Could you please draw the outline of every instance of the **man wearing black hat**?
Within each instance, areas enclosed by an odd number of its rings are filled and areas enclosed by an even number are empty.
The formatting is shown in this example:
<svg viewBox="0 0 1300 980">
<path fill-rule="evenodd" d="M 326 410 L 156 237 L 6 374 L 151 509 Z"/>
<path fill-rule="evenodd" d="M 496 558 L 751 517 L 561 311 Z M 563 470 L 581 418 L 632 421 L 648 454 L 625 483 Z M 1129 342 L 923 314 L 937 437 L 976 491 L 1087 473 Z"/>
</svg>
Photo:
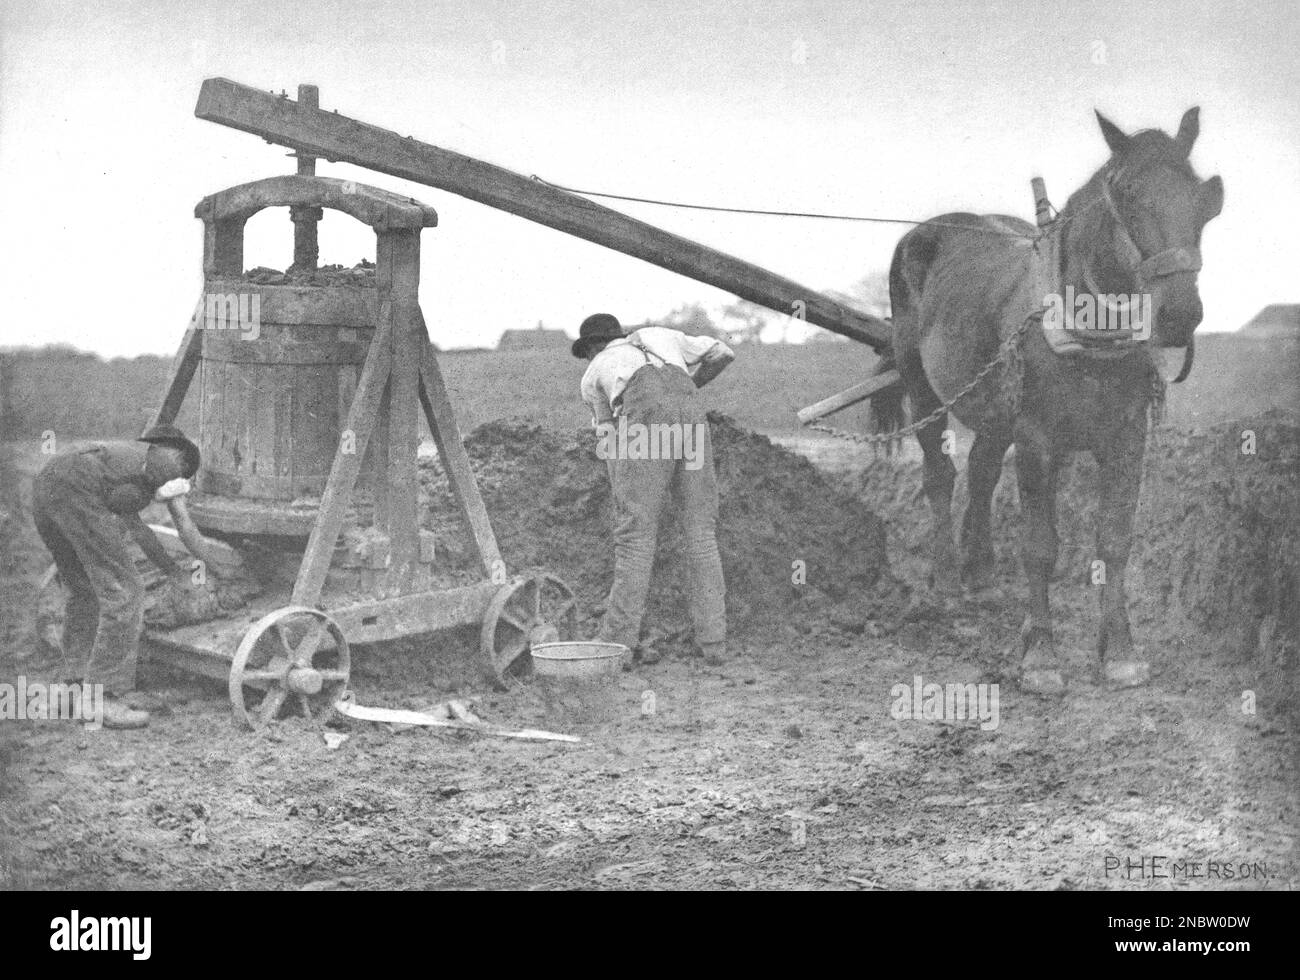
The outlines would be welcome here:
<svg viewBox="0 0 1300 980">
<path fill-rule="evenodd" d="M 103 684 L 103 725 L 115 728 L 141 728 L 149 722 L 149 713 L 129 707 L 120 698 L 134 689 L 139 639 L 143 622 L 145 586 L 126 543 L 128 534 L 166 575 L 187 575 L 189 570 L 175 563 L 139 515 L 154 500 L 162 501 L 186 493 L 200 462 L 199 448 L 174 426 L 165 424 L 152 427 L 140 440 L 99 443 L 55 455 L 36 476 L 33 489 L 33 512 L 37 530 L 55 560 L 67 598 L 62 643 L 65 659 L 83 666 L 83 691 L 91 691 L 91 685 Z"/>
<path fill-rule="evenodd" d="M 581 383 L 582 399 L 590 406 L 601 440 L 600 455 L 607 459 L 614 499 L 615 570 L 600 637 L 636 649 L 643 663 L 658 659 L 652 649 L 640 646 L 640 633 L 656 546 L 659 517 L 675 492 L 682 516 L 690 589 L 690 607 L 696 642 L 707 663 L 718 664 L 725 660 L 725 588 L 715 532 L 719 499 L 706 414 L 695 390 L 713 379 L 734 360 L 734 353 L 721 340 L 648 325 L 627 335 L 611 314 L 596 314 L 584 320 L 571 353 L 590 362 Z"/>
</svg>

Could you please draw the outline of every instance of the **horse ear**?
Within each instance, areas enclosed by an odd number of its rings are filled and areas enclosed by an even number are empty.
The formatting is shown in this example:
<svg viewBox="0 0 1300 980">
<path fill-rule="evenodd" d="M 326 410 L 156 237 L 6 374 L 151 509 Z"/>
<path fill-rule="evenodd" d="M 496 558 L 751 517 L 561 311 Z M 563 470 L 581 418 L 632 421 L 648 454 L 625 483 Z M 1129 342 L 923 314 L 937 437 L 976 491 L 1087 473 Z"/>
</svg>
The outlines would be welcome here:
<svg viewBox="0 0 1300 980">
<path fill-rule="evenodd" d="M 1188 156 L 1199 133 L 1199 106 L 1188 109 L 1182 118 L 1175 141 L 1184 157 Z"/>
<path fill-rule="evenodd" d="M 1203 221 L 1207 222 L 1215 217 L 1221 212 L 1224 201 L 1224 192 L 1223 183 L 1220 177 L 1216 175 L 1203 183 L 1197 192 L 1199 209 Z"/>
<path fill-rule="evenodd" d="M 1128 147 L 1129 139 L 1118 127 L 1099 112 L 1094 110 L 1105 140 L 1112 153 L 1119 155 L 1123 154 Z"/>
</svg>

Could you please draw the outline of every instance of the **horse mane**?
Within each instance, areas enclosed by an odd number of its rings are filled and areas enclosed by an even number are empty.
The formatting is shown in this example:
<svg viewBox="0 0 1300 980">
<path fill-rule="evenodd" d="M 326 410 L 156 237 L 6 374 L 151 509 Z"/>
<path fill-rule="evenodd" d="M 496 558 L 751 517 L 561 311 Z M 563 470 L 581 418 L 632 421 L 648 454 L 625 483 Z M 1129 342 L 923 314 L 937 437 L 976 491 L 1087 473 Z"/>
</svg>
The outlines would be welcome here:
<svg viewBox="0 0 1300 980">
<path fill-rule="evenodd" d="M 1096 200 L 1100 194 L 1101 180 L 1129 173 L 1139 173 L 1155 167 L 1171 170 L 1189 181 L 1198 182 L 1196 173 L 1175 139 L 1158 129 L 1141 130 L 1130 136 L 1128 146 L 1123 154 L 1113 154 L 1080 188 L 1070 195 L 1060 213 L 1062 217 L 1074 213 Z"/>
</svg>

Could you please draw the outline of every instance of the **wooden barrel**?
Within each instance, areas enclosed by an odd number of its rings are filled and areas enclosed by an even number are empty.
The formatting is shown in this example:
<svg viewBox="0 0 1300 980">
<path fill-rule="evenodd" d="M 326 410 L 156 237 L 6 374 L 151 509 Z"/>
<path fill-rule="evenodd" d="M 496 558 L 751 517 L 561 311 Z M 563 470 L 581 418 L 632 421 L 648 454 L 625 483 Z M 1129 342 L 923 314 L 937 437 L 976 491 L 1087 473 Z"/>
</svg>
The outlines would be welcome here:
<svg viewBox="0 0 1300 980">
<path fill-rule="evenodd" d="M 247 501 L 306 501 L 322 494 L 345 427 L 350 404 L 374 332 L 376 289 L 362 286 L 270 286 L 253 284 L 234 277 L 209 279 L 206 284 L 199 379 L 199 442 L 203 463 L 195 483 L 199 492 Z"/>
</svg>

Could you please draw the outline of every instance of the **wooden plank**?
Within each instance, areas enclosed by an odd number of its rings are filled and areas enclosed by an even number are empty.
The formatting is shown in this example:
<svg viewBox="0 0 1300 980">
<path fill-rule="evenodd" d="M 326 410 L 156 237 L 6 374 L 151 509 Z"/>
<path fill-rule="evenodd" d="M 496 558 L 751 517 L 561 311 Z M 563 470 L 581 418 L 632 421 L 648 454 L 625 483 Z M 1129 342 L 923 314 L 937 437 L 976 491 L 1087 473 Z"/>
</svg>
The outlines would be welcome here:
<svg viewBox="0 0 1300 980">
<path fill-rule="evenodd" d="M 293 604 L 315 606 L 320 596 L 336 543 L 346 517 L 351 497 L 391 369 L 391 342 L 388 323 L 381 321 L 377 327 L 348 417 L 345 429 L 354 435 L 353 452 L 345 453 L 336 445 L 330 472 L 320 506 L 295 583 L 292 598 Z"/>
<path fill-rule="evenodd" d="M 420 390 L 421 402 L 443 467 L 446 472 L 461 515 L 470 528 L 485 574 L 494 582 L 504 584 L 507 574 L 489 518 L 477 485 L 438 363 L 421 313 L 418 320 L 423 351 L 420 357 Z"/>
<path fill-rule="evenodd" d="M 379 414 L 372 431 L 363 472 L 372 495 L 372 522 L 376 528 L 386 529 L 389 524 L 389 502 L 387 468 L 390 451 L 389 429 L 388 420 L 390 415 L 389 402 L 389 393 L 386 391 L 381 401 Z"/>
<path fill-rule="evenodd" d="M 199 326 L 202 322 L 204 296 L 200 295 L 198 316 L 191 321 L 170 367 L 162 401 L 146 429 L 158 424 L 173 423 L 179 412 L 200 360 L 202 346 Z"/>
<path fill-rule="evenodd" d="M 253 476 L 264 477 L 278 477 L 279 463 L 277 456 L 276 404 L 282 383 L 288 370 L 267 364 L 249 365 L 244 368 L 251 383 L 246 411 L 249 422 L 248 442 L 249 456 L 248 473 Z"/>
<path fill-rule="evenodd" d="M 385 591 L 400 594 L 411 591 L 419 561 L 418 485 L 419 385 L 419 350 L 424 337 L 417 320 L 419 269 L 419 231 L 395 230 L 378 233 L 377 259 L 380 319 L 391 323 L 392 365 L 389 393 L 389 453 L 387 466 L 389 562 Z"/>
<path fill-rule="evenodd" d="M 361 603 L 339 608 L 330 608 L 330 614 L 338 623 L 351 643 L 371 643 L 436 632 L 448 629 L 480 624 L 499 586 L 489 581 L 471 585 Z"/>
<path fill-rule="evenodd" d="M 804 425 L 861 402 L 899 383 L 901 379 L 897 371 L 891 369 L 853 386 L 839 393 L 799 410 L 797 414 L 800 424 Z"/>
<path fill-rule="evenodd" d="M 222 78 L 209 78 L 203 83 L 195 111 L 196 117 L 248 132 L 301 153 L 349 163 L 447 191 L 595 243 L 730 292 L 738 296 L 882 350 L 890 346 L 891 330 L 888 322 L 853 309 L 807 287 L 742 260 L 569 193 L 532 180 L 520 174 L 371 125 Z"/>
<path fill-rule="evenodd" d="M 236 364 L 273 365 L 355 365 L 364 362 L 366 344 L 360 343 L 278 341 L 272 339 L 240 340 L 236 333 L 233 344 L 225 337 L 218 343 L 212 340 L 213 334 L 209 334 L 204 353 L 205 360 Z"/>
<path fill-rule="evenodd" d="M 274 444 L 273 451 L 276 462 L 276 469 L 272 476 L 288 481 L 292 481 L 293 471 L 293 435 L 292 430 L 293 408 L 293 386 L 289 384 L 278 385 L 274 394 L 274 412 L 271 424 L 274 436 Z M 338 419 L 345 418 L 347 409 L 346 405 L 339 409 Z"/>
</svg>

